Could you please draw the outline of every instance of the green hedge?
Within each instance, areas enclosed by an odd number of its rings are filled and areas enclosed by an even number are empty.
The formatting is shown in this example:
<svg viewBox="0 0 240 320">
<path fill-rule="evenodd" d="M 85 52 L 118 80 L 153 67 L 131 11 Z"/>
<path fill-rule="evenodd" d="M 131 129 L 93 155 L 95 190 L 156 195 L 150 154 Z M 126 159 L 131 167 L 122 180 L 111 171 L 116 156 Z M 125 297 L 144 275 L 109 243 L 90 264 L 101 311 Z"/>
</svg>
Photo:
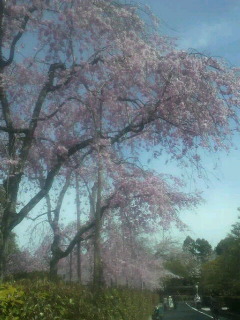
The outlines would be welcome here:
<svg viewBox="0 0 240 320">
<path fill-rule="evenodd" d="M 221 307 L 227 307 L 229 310 L 240 314 L 240 296 L 218 296 L 216 297 Z M 203 306 L 210 306 L 210 296 L 202 296 L 202 302 Z"/>
<path fill-rule="evenodd" d="M 224 301 L 226 306 L 228 307 L 230 311 L 239 312 L 240 314 L 240 297 L 238 296 L 233 296 L 229 297 L 224 297 Z"/>
<path fill-rule="evenodd" d="M 157 301 L 157 295 L 146 291 L 139 291 L 127 289 L 105 289 L 96 293 L 90 288 L 73 284 L 58 283 L 56 284 L 41 280 L 32 281 L 26 280 L 5 284 L 0 286 L 0 320 L 71 320 L 109 320 L 146 320 L 152 312 L 153 308 Z"/>
</svg>

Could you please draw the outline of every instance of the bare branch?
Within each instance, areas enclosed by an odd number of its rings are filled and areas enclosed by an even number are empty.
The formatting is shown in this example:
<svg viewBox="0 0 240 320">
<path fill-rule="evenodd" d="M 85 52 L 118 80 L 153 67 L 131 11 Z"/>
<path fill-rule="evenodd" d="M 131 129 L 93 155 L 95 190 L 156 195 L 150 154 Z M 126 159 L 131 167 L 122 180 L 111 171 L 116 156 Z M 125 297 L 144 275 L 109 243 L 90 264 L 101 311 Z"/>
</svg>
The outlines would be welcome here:
<svg viewBox="0 0 240 320">
<path fill-rule="evenodd" d="M 48 120 L 55 116 L 62 108 L 66 103 L 72 100 L 79 101 L 77 102 L 83 103 L 79 98 L 73 97 L 68 97 L 70 98 L 66 99 L 66 101 L 62 102 L 56 109 L 55 111 L 50 114 L 45 116 L 46 117 L 40 117 L 36 120 L 40 121 L 43 121 Z"/>
<path fill-rule="evenodd" d="M 30 131 L 29 130 L 28 128 L 18 128 L 6 127 L 0 126 L 0 130 L 1 130 L 8 133 L 21 133 L 26 134 Z"/>
<path fill-rule="evenodd" d="M 28 220 L 35 221 L 41 217 L 48 214 L 48 212 L 43 212 L 45 213 L 40 214 L 34 218 L 28 217 L 29 216 L 26 217 Z"/>
<path fill-rule="evenodd" d="M 4 15 L 5 3 L 4 1 L 0 1 L 0 62 L 4 61 L 3 60 L 3 55 L 2 48 L 4 32 L 3 29 L 3 19 Z"/>
<path fill-rule="evenodd" d="M 92 234 L 88 236 L 85 238 L 82 237 L 84 234 L 94 228 L 96 223 L 96 222 L 95 218 L 94 220 L 89 222 L 80 228 L 73 239 L 70 243 L 65 251 L 62 251 L 61 256 L 61 258 L 68 256 L 73 249 L 75 245 L 79 242 L 84 241 L 92 237 Z M 110 201 L 114 195 L 113 195 L 109 197 L 109 200 L 107 204 L 101 208 L 100 217 L 101 218 L 102 218 L 104 214 L 109 207 L 110 205 Z"/>
<path fill-rule="evenodd" d="M 18 32 L 13 39 L 12 44 L 11 42 L 9 57 L 7 60 L 4 60 L 4 59 L 1 51 L 0 60 L 0 65 L 1 67 L 5 67 L 9 65 L 13 62 L 14 58 L 16 45 L 17 43 L 21 38 L 25 31 L 27 24 L 28 23 L 30 14 L 34 12 L 36 9 L 36 7 L 33 7 L 28 10 L 28 14 L 24 16 L 20 29 L 21 31 Z M 0 37 L 1 42 L 0 44 L 2 50 L 2 43 L 3 31 L 0 33 L 2 33 Z M 0 1 L 2 4 L 3 2 L 4 1 Z"/>
<path fill-rule="evenodd" d="M 47 210 L 48 208 L 47 215 L 48 221 L 50 225 L 52 228 L 53 229 L 54 229 L 52 216 L 51 213 L 55 211 L 51 209 L 52 207 L 51 208 L 51 203 L 49 194 L 46 194 L 45 197 L 47 205 Z"/>
<path fill-rule="evenodd" d="M 16 214 L 12 221 L 11 226 L 13 228 L 24 219 L 27 215 L 36 205 L 38 203 L 47 195 L 54 181 L 54 180 L 63 164 L 68 160 L 68 157 L 61 157 L 59 156 L 56 164 L 49 172 L 44 182 L 43 186 L 39 192 L 22 208 L 18 214 Z M 70 147 L 69 156 L 69 157 L 78 151 L 87 146 L 92 142 L 92 139 L 88 139 L 90 140 L 83 141 L 82 144 L 80 143 L 72 149 Z M 89 150 L 81 157 L 81 161 L 83 161 L 87 155 L 88 156 L 92 152 L 92 148 L 91 150 Z"/>
<path fill-rule="evenodd" d="M 58 225 L 60 212 L 64 198 L 65 195 L 67 191 L 71 181 L 71 172 L 67 177 L 64 184 L 62 189 L 59 195 L 56 207 L 54 212 L 54 216 L 53 221 L 54 227 L 55 227 L 57 223 Z"/>
</svg>

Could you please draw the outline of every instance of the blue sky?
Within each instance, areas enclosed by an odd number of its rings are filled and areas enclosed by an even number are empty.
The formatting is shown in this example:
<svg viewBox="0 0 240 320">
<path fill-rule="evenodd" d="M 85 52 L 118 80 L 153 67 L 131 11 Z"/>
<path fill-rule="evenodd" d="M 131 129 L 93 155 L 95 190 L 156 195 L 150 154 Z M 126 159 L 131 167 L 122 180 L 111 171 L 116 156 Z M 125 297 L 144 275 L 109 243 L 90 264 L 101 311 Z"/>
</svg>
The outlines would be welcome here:
<svg viewBox="0 0 240 320">
<path fill-rule="evenodd" d="M 165 34 L 178 38 L 178 46 L 183 49 L 193 48 L 211 56 L 226 58 L 230 65 L 240 66 L 240 1 L 236 0 L 143 0 L 142 3 L 149 5 L 154 13 L 161 19 L 160 31 Z M 198 181 L 196 186 L 203 191 L 203 196 L 206 201 L 193 212 L 183 212 L 181 215 L 183 221 L 189 225 L 190 231 L 187 233 L 195 239 L 198 237 L 207 239 L 214 246 L 229 232 L 233 223 L 237 221 L 238 213 L 237 208 L 240 207 L 240 172 L 239 168 L 240 158 L 240 150 L 232 150 L 228 156 L 223 153 L 212 155 L 205 155 L 204 160 L 204 165 L 208 172 L 209 182 Z M 187 234 L 180 234 L 176 232 L 174 235 L 183 239 Z M 234 138 L 236 146 L 239 144 L 240 136 Z M 169 168 L 165 168 L 165 172 L 170 170 L 173 174 L 174 167 Z M 157 170 L 160 165 L 155 161 L 153 165 Z M 214 162 L 217 162 L 217 169 L 213 170 Z"/>
<path fill-rule="evenodd" d="M 165 35 L 166 33 L 179 39 L 179 45 L 183 48 L 195 48 L 213 56 L 221 56 L 228 60 L 231 64 L 238 65 L 240 64 L 239 48 L 240 36 L 239 30 L 240 22 L 240 1 L 236 0 L 144 0 L 143 2 L 151 7 L 153 12 L 160 18 L 161 24 L 160 29 Z"/>
</svg>

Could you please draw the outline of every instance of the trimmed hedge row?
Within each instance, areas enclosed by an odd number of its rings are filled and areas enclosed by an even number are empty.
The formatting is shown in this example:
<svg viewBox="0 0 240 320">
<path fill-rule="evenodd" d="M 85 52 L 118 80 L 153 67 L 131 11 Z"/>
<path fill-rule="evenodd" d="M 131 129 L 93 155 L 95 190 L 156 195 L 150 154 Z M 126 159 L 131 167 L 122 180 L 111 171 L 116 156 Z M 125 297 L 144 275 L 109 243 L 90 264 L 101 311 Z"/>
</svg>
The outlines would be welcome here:
<svg viewBox="0 0 240 320">
<path fill-rule="evenodd" d="M 240 296 L 218 296 L 217 299 L 218 300 L 220 305 L 225 307 L 229 308 L 229 311 L 231 311 L 235 312 L 240 313 Z M 210 306 L 210 296 L 203 296 L 202 299 L 202 304 L 205 306 Z"/>
<path fill-rule="evenodd" d="M 233 296 L 231 297 L 225 297 L 223 298 L 226 306 L 230 309 L 229 310 L 240 313 L 240 297 L 238 296 Z"/>
<path fill-rule="evenodd" d="M 153 306 L 158 302 L 158 296 L 150 292 L 127 289 L 113 289 L 111 288 L 102 290 L 96 293 L 90 288 L 75 284 L 57 283 L 57 284 L 42 280 L 36 280 L 35 282 L 28 280 L 24 280 L 13 283 L 7 283 L 0 286 L 0 320 L 71 320 L 94 320 L 146 320 L 152 312 Z"/>
</svg>

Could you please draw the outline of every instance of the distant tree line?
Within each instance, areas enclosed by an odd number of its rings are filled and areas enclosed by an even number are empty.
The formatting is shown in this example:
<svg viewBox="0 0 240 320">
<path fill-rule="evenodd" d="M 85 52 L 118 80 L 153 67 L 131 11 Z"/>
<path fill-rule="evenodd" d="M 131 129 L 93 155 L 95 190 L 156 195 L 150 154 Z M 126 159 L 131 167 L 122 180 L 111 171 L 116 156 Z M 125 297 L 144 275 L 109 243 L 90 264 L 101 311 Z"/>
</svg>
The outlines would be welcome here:
<svg viewBox="0 0 240 320">
<path fill-rule="evenodd" d="M 172 249 L 171 253 L 165 258 L 164 266 L 171 274 L 163 280 L 163 287 L 165 292 L 170 294 L 191 295 L 196 294 L 196 285 L 201 282 L 202 270 L 205 263 L 213 259 L 214 252 L 209 242 L 205 239 L 201 239 L 199 238 L 195 240 L 188 236 L 187 236 L 183 243 L 181 248 L 174 252 Z"/>
<path fill-rule="evenodd" d="M 233 224 L 231 229 L 227 236 L 219 242 L 214 250 L 206 239 L 193 239 L 189 236 L 187 236 L 183 243 L 182 250 L 174 253 L 173 252 L 166 257 L 164 264 L 165 268 L 171 272 L 171 276 L 165 279 L 164 285 L 167 292 L 179 287 L 181 292 L 191 294 L 196 293 L 196 285 L 198 285 L 199 293 L 203 295 L 218 294 L 218 295 L 227 297 L 240 295 L 240 270 L 239 266 L 240 248 L 240 217 L 239 215 L 237 222 Z"/>
<path fill-rule="evenodd" d="M 240 248 L 240 217 L 238 217 L 238 221 L 233 225 L 228 235 L 223 239 L 219 242 L 214 251 L 215 255 L 215 258 L 203 265 L 202 271 L 201 284 L 205 291 L 208 292 L 215 291 L 221 295 L 240 295 L 240 270 L 239 266 Z"/>
</svg>

